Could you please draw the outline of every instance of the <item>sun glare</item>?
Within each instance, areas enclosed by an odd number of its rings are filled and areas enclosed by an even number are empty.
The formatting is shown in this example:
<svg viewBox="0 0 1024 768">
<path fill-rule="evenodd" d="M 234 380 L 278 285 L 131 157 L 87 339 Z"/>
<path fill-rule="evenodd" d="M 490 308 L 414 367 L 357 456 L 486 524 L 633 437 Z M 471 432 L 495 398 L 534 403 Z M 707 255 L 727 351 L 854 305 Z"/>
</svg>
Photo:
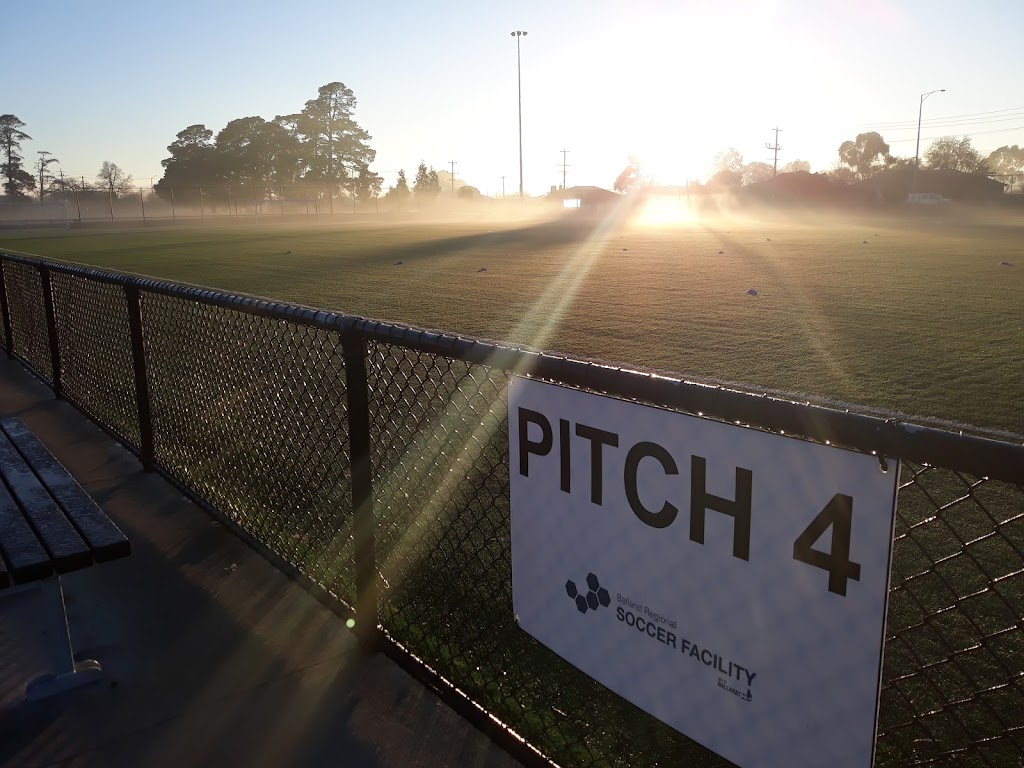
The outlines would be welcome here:
<svg viewBox="0 0 1024 768">
<path fill-rule="evenodd" d="M 687 197 L 683 196 L 653 196 L 645 202 L 635 220 L 637 224 L 645 226 L 674 226 L 687 225 L 692 222 Z"/>
</svg>

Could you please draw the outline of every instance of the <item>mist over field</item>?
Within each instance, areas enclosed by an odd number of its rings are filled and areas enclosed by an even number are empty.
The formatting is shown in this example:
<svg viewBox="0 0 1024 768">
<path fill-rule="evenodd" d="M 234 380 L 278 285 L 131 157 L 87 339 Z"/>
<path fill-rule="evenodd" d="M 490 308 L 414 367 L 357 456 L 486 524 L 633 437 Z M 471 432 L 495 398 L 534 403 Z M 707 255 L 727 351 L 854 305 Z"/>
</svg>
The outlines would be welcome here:
<svg viewBox="0 0 1024 768">
<path fill-rule="evenodd" d="M 696 211 L 683 200 L 662 197 L 646 205 L 590 217 L 554 208 L 454 211 L 431 218 L 417 215 L 310 220 L 237 220 L 219 225 L 1 233 L 0 247 L 109 268 L 630 365 L 679 372 L 699 379 L 727 381 L 1017 432 L 1024 432 L 1022 361 L 1024 327 L 1019 301 L 1024 287 L 1024 226 L 1018 213 L 987 210 L 834 213 L 745 209 L 731 212 L 725 200 L 713 211 Z"/>
</svg>

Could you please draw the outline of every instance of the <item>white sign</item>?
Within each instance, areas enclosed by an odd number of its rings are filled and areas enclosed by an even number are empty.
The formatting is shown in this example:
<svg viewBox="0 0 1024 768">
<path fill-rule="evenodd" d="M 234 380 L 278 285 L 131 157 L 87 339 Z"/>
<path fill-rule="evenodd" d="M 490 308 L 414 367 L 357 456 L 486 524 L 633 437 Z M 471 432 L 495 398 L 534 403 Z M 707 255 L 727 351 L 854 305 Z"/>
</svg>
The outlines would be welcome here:
<svg viewBox="0 0 1024 768">
<path fill-rule="evenodd" d="M 509 390 L 513 604 L 521 628 L 595 680 L 711 750 L 744 767 L 815 766 L 866 768 L 873 761 L 898 467 L 892 460 L 886 472 L 875 457 L 515 377 Z"/>
</svg>

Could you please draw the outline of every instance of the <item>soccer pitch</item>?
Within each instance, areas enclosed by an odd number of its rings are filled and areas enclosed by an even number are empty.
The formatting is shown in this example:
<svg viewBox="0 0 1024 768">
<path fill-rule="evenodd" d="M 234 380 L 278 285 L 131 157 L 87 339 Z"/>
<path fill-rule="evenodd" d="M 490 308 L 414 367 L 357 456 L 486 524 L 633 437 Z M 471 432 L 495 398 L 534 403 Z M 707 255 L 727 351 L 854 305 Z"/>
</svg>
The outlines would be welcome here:
<svg viewBox="0 0 1024 768">
<path fill-rule="evenodd" d="M 384 217 L 356 222 L 274 223 L 0 233 L 1 248 L 475 336 L 479 336 L 625 364 L 675 371 L 700 379 L 723 380 L 1015 432 L 1024 432 L 1024 217 L 947 211 L 942 213 L 734 217 L 663 226 L 648 222 L 552 220 L 434 222 Z"/>
</svg>

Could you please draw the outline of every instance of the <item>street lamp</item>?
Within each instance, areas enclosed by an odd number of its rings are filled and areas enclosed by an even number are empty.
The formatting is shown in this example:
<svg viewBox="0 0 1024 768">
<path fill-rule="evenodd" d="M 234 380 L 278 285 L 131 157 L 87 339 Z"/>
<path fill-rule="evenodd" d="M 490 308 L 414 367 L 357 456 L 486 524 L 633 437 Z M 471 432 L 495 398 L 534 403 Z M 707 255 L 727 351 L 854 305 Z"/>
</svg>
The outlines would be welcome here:
<svg viewBox="0 0 1024 768">
<path fill-rule="evenodd" d="M 521 203 L 524 199 L 523 184 L 522 137 L 522 114 L 521 91 L 521 70 L 520 47 L 520 38 L 527 35 L 526 31 L 517 30 L 510 33 L 516 38 L 517 46 L 517 67 L 519 118 L 519 177 L 520 175 L 519 189 Z"/>
<path fill-rule="evenodd" d="M 917 138 L 915 152 L 915 163 L 913 175 L 912 192 L 917 193 L 917 173 L 919 162 L 919 151 L 922 113 L 923 109 L 923 101 L 929 96 L 937 92 L 945 92 L 945 89 L 938 89 L 922 94 L 921 93 L 919 105 L 919 117 L 917 131 Z"/>
</svg>

